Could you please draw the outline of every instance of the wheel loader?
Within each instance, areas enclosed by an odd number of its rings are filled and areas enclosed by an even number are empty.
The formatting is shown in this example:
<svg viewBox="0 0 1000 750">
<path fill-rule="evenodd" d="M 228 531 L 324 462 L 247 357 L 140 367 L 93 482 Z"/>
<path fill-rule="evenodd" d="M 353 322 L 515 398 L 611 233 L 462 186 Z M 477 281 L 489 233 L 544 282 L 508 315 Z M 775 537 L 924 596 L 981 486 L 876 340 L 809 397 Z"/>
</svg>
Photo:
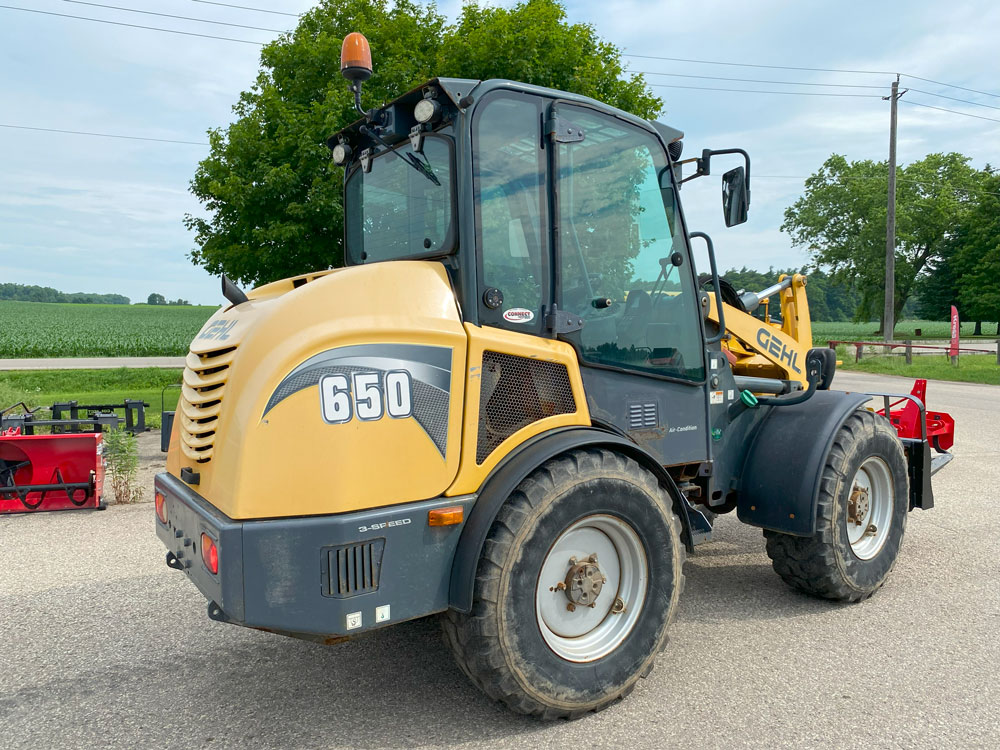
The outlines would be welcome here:
<svg viewBox="0 0 1000 750">
<path fill-rule="evenodd" d="M 185 573 L 205 597 L 212 620 L 330 644 L 414 618 L 438 615 L 460 668 L 482 691 L 518 712 L 546 718 L 575 718 L 627 696 L 663 649 L 682 589 L 684 558 L 711 537 L 713 518 L 727 512 L 762 530 L 777 575 L 802 592 L 837 601 L 862 601 L 882 585 L 897 559 L 909 510 L 932 507 L 931 474 L 950 459 L 950 429 L 929 439 L 924 404 L 907 395 L 908 429 L 894 427 L 898 413 L 869 409 L 870 394 L 830 390 L 836 362 L 831 350 L 813 349 L 804 275 L 786 275 L 761 292 L 736 290 L 719 278 L 711 239 L 688 228 L 680 200 L 681 183 L 708 175 L 721 158 L 742 162 L 722 174 L 722 204 L 727 227 L 747 221 L 751 159 L 742 149 L 707 150 L 685 161 L 681 132 L 579 95 L 506 80 L 434 79 L 379 108 L 362 108 L 362 84 L 372 73 L 370 48 L 360 33 L 345 38 L 341 63 L 361 117 L 329 139 L 333 162 L 344 170 L 345 266 L 266 284 L 246 293 L 223 276 L 224 305 L 190 344 L 165 472 L 156 477 L 156 532 L 167 547 L 167 565 Z M 703 243 L 709 266 L 699 278 L 692 247 Z"/>
</svg>

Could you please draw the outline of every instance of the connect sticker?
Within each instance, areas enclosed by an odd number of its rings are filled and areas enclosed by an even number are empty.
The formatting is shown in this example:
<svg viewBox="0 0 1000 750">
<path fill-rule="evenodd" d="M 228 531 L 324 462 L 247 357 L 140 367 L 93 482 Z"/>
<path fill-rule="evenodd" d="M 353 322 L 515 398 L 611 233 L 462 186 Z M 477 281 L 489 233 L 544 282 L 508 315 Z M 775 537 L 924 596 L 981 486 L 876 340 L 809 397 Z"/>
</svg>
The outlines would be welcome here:
<svg viewBox="0 0 1000 750">
<path fill-rule="evenodd" d="M 346 619 L 346 629 L 348 630 L 360 628 L 362 625 L 362 611 L 347 614 Z"/>
<path fill-rule="evenodd" d="M 504 320 L 511 323 L 527 323 L 532 321 L 535 317 L 533 312 L 525 308 L 512 308 L 507 310 L 503 314 Z"/>
</svg>

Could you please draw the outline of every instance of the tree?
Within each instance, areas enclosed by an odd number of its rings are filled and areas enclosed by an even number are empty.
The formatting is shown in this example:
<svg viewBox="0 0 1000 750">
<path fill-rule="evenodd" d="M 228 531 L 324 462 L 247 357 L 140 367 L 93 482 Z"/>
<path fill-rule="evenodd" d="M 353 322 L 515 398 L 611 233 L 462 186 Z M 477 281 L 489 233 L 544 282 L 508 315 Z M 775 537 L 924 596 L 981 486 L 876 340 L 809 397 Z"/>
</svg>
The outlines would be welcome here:
<svg viewBox="0 0 1000 750">
<path fill-rule="evenodd" d="M 807 248 L 815 263 L 828 266 L 836 280 L 850 283 L 862 295 L 855 318 L 868 320 L 880 312 L 884 295 L 887 162 L 860 161 L 848 162 L 844 156 L 833 154 L 806 182 L 806 193 L 786 210 L 781 228 L 790 235 L 793 245 Z M 983 175 L 968 165 L 969 159 L 957 153 L 929 155 L 922 160 L 897 168 L 897 215 L 895 307 L 897 321 L 921 274 L 943 259 L 949 242 L 975 202 L 974 192 Z"/>
<path fill-rule="evenodd" d="M 1000 336 L 1000 174 L 993 173 L 987 166 L 986 175 L 976 204 L 969 214 L 961 235 L 963 240 L 955 254 L 954 265 L 958 275 L 957 288 L 960 305 L 964 317 L 977 321 L 975 334 L 981 334 L 981 321 L 994 321 L 998 323 L 997 332 Z"/>
<path fill-rule="evenodd" d="M 324 0 L 301 17 L 297 29 L 264 47 L 258 79 L 233 108 L 237 118 L 230 126 L 209 131 L 210 155 L 199 164 L 190 187 L 206 209 L 206 216 L 186 216 L 185 223 L 195 234 L 196 248 L 189 257 L 212 273 L 225 273 L 240 282 L 254 284 L 343 263 L 342 170 L 331 163 L 325 138 L 357 119 L 352 97 L 339 72 L 339 52 L 344 34 L 359 30 L 370 39 L 376 72 L 363 91 L 366 107 L 389 100 L 434 77 L 509 78 L 589 95 L 649 119 L 663 107 L 660 99 L 650 94 L 641 75 L 624 78 L 619 49 L 599 39 L 591 26 L 566 23 L 564 7 L 555 0 L 527 0 L 508 10 L 465 5 L 457 22 L 449 26 L 433 5 L 427 8 L 411 0 Z"/>
<path fill-rule="evenodd" d="M 148 296 L 147 301 L 147 305 L 166 305 L 167 303 L 165 297 L 162 295 L 157 293 L 153 293 Z"/>
</svg>

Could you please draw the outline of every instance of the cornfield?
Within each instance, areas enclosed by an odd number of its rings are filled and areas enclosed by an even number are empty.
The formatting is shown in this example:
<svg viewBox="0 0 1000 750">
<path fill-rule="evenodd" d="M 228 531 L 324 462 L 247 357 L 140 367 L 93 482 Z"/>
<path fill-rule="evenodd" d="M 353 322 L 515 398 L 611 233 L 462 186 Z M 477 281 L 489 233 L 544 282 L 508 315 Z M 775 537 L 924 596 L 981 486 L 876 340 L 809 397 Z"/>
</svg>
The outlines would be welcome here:
<svg viewBox="0 0 1000 750">
<path fill-rule="evenodd" d="M 102 356 L 183 356 L 187 351 L 190 343 L 203 324 L 217 308 L 189 306 L 101 305 L 0 301 L 0 358 L 36 358 Z"/>
</svg>

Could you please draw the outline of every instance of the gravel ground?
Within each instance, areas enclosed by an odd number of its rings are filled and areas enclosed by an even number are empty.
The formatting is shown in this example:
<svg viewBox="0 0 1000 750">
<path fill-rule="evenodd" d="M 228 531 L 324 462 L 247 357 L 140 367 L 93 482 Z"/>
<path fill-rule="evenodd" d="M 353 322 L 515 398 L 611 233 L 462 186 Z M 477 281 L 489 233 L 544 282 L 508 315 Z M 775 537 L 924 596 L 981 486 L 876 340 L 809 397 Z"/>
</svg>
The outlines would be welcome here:
<svg viewBox="0 0 1000 750">
<path fill-rule="evenodd" d="M 336 647 L 324 647 L 208 621 L 202 597 L 183 576 L 165 568 L 150 505 L 114 506 L 110 510 L 0 517 L 0 747 L 253 748 L 358 747 L 416 748 L 717 747 L 957 748 L 995 746 L 1000 720 L 995 701 L 1000 689 L 1000 576 L 997 571 L 1000 537 L 995 488 L 1000 484 L 1000 387 L 932 382 L 928 396 L 931 407 L 951 411 L 958 423 L 955 461 L 935 479 L 936 509 L 910 514 L 902 556 L 888 584 L 868 602 L 841 606 L 811 599 L 789 590 L 771 570 L 759 531 L 721 516 L 714 541 L 699 548 L 686 565 L 687 585 L 669 646 L 650 675 L 626 701 L 576 722 L 543 723 L 514 715 L 479 694 L 455 667 L 432 619 L 403 624 Z M 838 388 L 909 390 L 908 380 L 847 373 L 837 377 Z"/>
</svg>

